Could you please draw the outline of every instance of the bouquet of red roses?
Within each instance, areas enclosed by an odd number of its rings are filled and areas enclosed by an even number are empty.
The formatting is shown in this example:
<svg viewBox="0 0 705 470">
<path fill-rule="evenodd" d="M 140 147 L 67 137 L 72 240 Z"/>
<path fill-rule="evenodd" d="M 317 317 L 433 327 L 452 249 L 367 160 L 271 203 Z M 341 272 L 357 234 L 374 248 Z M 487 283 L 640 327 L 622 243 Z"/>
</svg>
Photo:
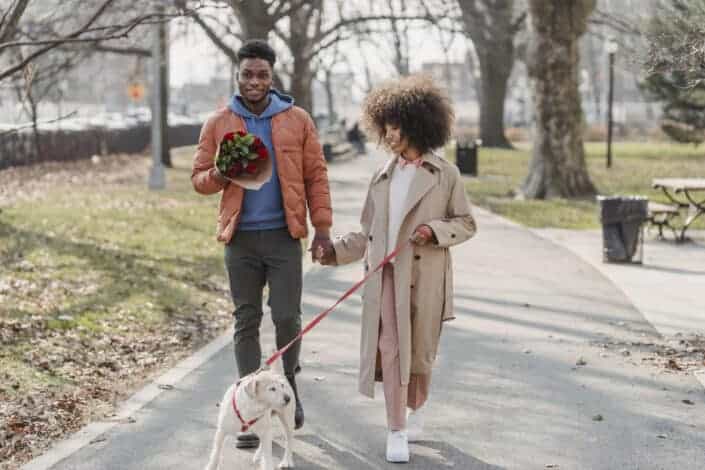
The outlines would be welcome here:
<svg viewBox="0 0 705 470">
<path fill-rule="evenodd" d="M 219 172 L 226 177 L 233 178 L 237 177 L 244 173 L 245 174 L 253 175 L 258 173 L 260 165 L 269 158 L 268 150 L 260 138 L 244 131 L 239 131 L 236 133 L 230 132 L 225 134 L 219 146 L 218 153 L 216 157 L 215 164 Z"/>
</svg>

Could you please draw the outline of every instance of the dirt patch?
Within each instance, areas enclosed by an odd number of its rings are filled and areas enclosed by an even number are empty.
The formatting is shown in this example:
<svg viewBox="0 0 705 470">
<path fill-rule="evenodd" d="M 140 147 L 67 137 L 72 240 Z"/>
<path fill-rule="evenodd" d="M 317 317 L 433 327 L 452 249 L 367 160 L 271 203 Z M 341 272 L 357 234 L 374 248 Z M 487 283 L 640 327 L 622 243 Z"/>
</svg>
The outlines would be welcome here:
<svg viewBox="0 0 705 470">
<path fill-rule="evenodd" d="M 609 340 L 592 342 L 592 344 L 612 354 L 620 355 L 631 361 L 635 365 L 639 365 L 657 368 L 665 373 L 676 373 L 691 375 L 700 370 L 705 370 L 705 336 L 694 334 L 678 334 L 671 337 L 656 339 L 650 338 L 644 341 L 613 341 Z"/>
</svg>

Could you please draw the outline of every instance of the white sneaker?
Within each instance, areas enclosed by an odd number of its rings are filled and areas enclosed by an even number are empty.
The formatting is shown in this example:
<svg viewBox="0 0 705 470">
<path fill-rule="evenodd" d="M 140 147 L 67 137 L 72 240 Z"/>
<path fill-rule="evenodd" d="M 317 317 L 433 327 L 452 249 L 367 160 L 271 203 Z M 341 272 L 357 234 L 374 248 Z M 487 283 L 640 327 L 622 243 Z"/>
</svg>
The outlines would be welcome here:
<svg viewBox="0 0 705 470">
<path fill-rule="evenodd" d="M 424 409 L 423 407 L 416 410 L 409 410 L 409 413 L 407 415 L 407 424 L 408 442 L 417 442 L 423 440 L 424 415 L 423 411 Z"/>
<path fill-rule="evenodd" d="M 405 463 L 409 462 L 409 451 L 407 434 L 405 430 L 400 431 L 389 431 L 387 439 L 386 458 L 388 462 L 395 463 Z"/>
</svg>

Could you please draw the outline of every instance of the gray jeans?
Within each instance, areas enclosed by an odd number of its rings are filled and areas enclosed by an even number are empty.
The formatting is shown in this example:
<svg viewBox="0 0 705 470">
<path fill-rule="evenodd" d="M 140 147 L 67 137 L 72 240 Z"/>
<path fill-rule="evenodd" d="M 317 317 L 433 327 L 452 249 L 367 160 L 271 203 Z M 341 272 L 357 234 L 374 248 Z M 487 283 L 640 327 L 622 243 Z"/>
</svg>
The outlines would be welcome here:
<svg viewBox="0 0 705 470">
<path fill-rule="evenodd" d="M 267 284 L 269 288 L 269 304 L 275 329 L 276 343 L 277 348 L 281 348 L 294 339 L 301 329 L 302 257 L 302 249 L 300 241 L 291 237 L 287 229 L 282 229 L 255 231 L 236 231 L 230 243 L 225 246 L 225 264 L 228 272 L 231 294 L 236 309 L 234 313 L 235 321 L 234 342 L 235 356 L 240 376 L 244 376 L 259 369 L 261 361 L 261 348 L 259 338 L 259 332 L 262 316 L 263 287 Z M 292 377 L 299 368 L 300 341 L 296 342 L 283 356 L 284 373 Z"/>
</svg>

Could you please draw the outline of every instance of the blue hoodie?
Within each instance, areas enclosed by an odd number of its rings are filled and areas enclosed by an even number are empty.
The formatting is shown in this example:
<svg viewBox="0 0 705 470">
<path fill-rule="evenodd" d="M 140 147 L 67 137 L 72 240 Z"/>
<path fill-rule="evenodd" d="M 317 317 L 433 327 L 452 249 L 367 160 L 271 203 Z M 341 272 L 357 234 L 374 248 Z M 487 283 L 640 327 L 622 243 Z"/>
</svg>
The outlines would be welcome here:
<svg viewBox="0 0 705 470">
<path fill-rule="evenodd" d="M 294 99 L 273 89 L 270 92 L 270 103 L 260 116 L 253 113 L 245 107 L 239 94 L 233 95 L 229 107 L 232 112 L 242 117 L 244 121 L 248 132 L 258 136 L 266 146 L 272 162 L 272 178 L 258 190 L 245 190 L 241 218 L 237 229 L 245 231 L 267 230 L 287 227 L 283 206 L 281 188 L 277 170 L 276 157 L 272 142 L 272 131 L 271 120 L 273 116 L 292 107 L 294 103 Z"/>
</svg>

